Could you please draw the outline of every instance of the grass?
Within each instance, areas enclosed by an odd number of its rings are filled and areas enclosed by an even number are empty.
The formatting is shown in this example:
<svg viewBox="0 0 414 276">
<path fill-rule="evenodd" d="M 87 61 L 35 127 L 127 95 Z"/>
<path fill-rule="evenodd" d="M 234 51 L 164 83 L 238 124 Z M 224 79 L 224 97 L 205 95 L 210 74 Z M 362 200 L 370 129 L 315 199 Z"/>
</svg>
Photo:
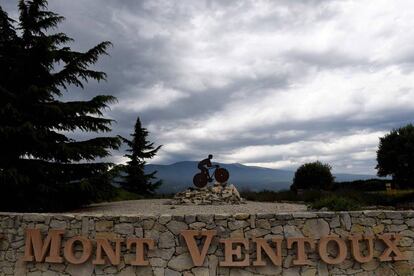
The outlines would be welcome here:
<svg viewBox="0 0 414 276">
<path fill-rule="evenodd" d="M 173 198 L 174 195 L 172 194 L 156 194 L 152 196 L 144 196 L 134 193 L 128 191 L 122 188 L 115 188 L 116 190 L 116 196 L 110 201 L 122 201 L 131 200 L 150 199 L 156 199 Z"/>
<path fill-rule="evenodd" d="M 133 193 L 121 188 L 116 188 L 116 194 L 117 194 L 113 199 L 112 201 L 117 201 L 132 200 L 136 200 L 143 199 L 144 197 L 137 194 Z"/>
<path fill-rule="evenodd" d="M 319 210 L 317 209 L 327 208 L 328 210 L 335 211 L 346 211 L 359 210 L 361 207 L 359 202 L 353 199 L 344 197 L 340 197 L 336 195 L 329 195 L 329 196 L 321 198 L 321 199 L 314 201 L 316 202 L 311 203 L 311 208 Z"/>
</svg>

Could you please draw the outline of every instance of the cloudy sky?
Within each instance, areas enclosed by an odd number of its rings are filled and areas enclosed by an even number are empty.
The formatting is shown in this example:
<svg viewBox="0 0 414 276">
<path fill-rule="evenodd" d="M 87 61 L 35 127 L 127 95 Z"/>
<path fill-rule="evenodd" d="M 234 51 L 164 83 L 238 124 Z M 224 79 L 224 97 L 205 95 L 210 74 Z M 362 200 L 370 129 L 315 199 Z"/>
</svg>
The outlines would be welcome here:
<svg viewBox="0 0 414 276">
<path fill-rule="evenodd" d="M 375 173 L 376 153 L 379 137 L 392 129 L 413 121 L 414 110 L 414 0 L 380 0 L 330 1 L 326 0 L 232 1 L 172 1 L 50 0 L 49 8 L 67 18 L 58 31 L 65 32 L 76 40 L 71 46 L 76 49 L 86 50 L 103 40 L 114 42 L 109 57 L 103 57 L 96 67 L 108 73 L 107 83 L 89 83 L 84 91 L 70 88 L 65 99 L 86 99 L 98 94 L 114 94 L 119 100 L 105 114 L 118 122 L 113 127 L 113 134 L 129 135 L 136 117 L 140 116 L 155 142 L 164 145 L 159 154 L 152 162 L 166 164 L 178 161 L 200 159 L 209 153 L 214 154 L 217 161 L 232 162 L 275 168 L 293 169 L 305 162 L 319 160 L 330 163 L 335 172 L 362 173 Z M 17 17 L 16 0 L 0 0 L 1 6 L 13 17 Z M 122 162 L 123 152 L 114 152 L 113 161 Z M 85 134 L 75 133 L 76 138 L 85 138 Z"/>
</svg>

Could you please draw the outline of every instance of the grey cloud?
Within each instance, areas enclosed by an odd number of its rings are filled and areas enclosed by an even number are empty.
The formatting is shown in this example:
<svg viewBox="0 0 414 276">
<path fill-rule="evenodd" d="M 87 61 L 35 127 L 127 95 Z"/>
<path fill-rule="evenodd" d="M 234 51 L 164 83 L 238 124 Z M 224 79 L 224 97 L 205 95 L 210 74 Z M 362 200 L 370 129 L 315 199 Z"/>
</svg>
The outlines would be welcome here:
<svg viewBox="0 0 414 276">
<path fill-rule="evenodd" d="M 151 1 L 55 0 L 48 3 L 51 9 L 67 18 L 59 29 L 75 39 L 74 49 L 85 50 L 104 40 L 111 40 L 115 46 L 109 50 L 110 57 L 102 57 L 95 68 L 107 72 L 109 81 L 100 83 L 89 82 L 83 91 L 72 86 L 63 99 L 87 99 L 98 94 L 113 94 L 120 100 L 105 114 L 117 121 L 112 134 L 128 135 L 131 131 L 137 115 L 150 128 L 152 140 L 165 145 L 156 162 L 169 163 L 182 160 L 195 160 L 212 151 L 219 159 L 225 160 L 249 147 L 287 146 L 318 142 L 340 142 L 342 137 L 350 137 L 356 133 L 372 133 L 383 132 L 411 121 L 414 114 L 414 103 L 408 102 L 365 110 L 363 94 L 370 98 L 384 97 L 380 90 L 391 81 L 396 85 L 390 92 L 398 96 L 411 95 L 410 82 L 403 76 L 412 74 L 412 51 L 408 45 L 400 55 L 385 52 L 383 60 L 379 60 L 375 53 L 382 50 L 381 46 L 391 44 L 402 35 L 393 31 L 384 23 L 384 29 L 374 30 L 366 28 L 366 35 L 357 34 L 359 27 L 342 7 L 343 1 L 236 1 Z M 319 155 L 333 164 L 335 171 L 366 173 L 374 173 L 375 155 L 362 160 L 354 156 L 375 146 L 372 141 L 361 146 L 355 145 L 326 154 L 311 148 L 289 155 L 276 153 L 265 157 L 251 155 L 244 158 L 243 163 L 270 163 L 287 159 L 297 162 Z M 262 98 L 283 99 L 283 94 L 293 94 L 298 96 L 275 105 L 265 121 L 239 122 L 250 106 L 263 104 L 253 110 L 257 113 L 267 110 Z M 307 106 L 302 97 L 310 92 L 322 98 L 314 89 L 327 89 L 337 96 L 326 103 L 332 105 L 319 115 L 319 106 Z M 401 72 L 379 80 L 373 91 L 364 91 L 365 83 L 361 81 L 385 70 Z M 365 5 L 358 1 L 351 2 L 357 7 L 350 13 L 368 26 L 372 23 L 357 5 Z M 0 0 L 0 4 L 13 16 L 17 15 L 15 1 Z M 185 95 L 158 106 L 150 102 L 170 97 L 171 90 Z M 208 122 L 222 131 L 218 134 L 212 128 L 205 136 L 195 135 L 192 130 L 206 131 Z M 130 101 L 144 102 L 149 108 L 131 108 L 124 105 Z M 361 97 L 341 91 L 335 89 L 350 84 L 349 92 L 361 89 Z M 347 105 L 356 106 L 337 113 L 338 107 L 346 100 Z M 163 88 L 151 99 L 151 93 L 158 84 Z M 72 136 L 82 139 L 91 134 L 77 133 Z M 381 17 L 383 7 L 379 6 L 375 8 Z M 123 151 L 114 153 L 115 159 L 123 155 Z M 294 116 L 308 110 L 307 116 Z M 372 37 L 373 41 L 364 42 L 365 37 Z M 183 148 L 173 148 L 178 144 L 183 144 Z M 323 73 L 329 77 L 318 79 Z M 358 41 L 354 45 L 348 41 Z"/>
</svg>

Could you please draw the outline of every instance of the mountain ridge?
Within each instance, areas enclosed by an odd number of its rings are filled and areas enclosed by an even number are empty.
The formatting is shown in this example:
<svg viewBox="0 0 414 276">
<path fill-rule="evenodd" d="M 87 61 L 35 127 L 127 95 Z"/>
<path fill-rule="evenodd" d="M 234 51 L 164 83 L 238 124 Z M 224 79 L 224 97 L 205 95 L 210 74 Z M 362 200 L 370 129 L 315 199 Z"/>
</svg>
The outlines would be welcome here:
<svg viewBox="0 0 414 276">
<path fill-rule="evenodd" d="M 275 169 L 256 166 L 249 166 L 238 163 L 225 163 L 213 162 L 213 164 L 217 164 L 225 168 L 229 171 L 230 175 L 229 183 L 235 184 L 241 190 L 247 189 L 255 191 L 265 190 L 276 190 L 289 189 L 294 177 L 294 171 L 279 169 Z M 197 167 L 198 161 L 180 161 L 170 164 L 147 164 L 145 168 L 146 173 L 157 171 L 156 178 L 163 180 L 163 185 L 159 188 L 158 193 L 175 193 L 193 186 L 192 181 L 194 174 L 199 172 Z M 345 181 L 362 180 L 377 178 L 375 175 L 359 174 L 335 173 L 335 180 L 339 182 Z"/>
</svg>

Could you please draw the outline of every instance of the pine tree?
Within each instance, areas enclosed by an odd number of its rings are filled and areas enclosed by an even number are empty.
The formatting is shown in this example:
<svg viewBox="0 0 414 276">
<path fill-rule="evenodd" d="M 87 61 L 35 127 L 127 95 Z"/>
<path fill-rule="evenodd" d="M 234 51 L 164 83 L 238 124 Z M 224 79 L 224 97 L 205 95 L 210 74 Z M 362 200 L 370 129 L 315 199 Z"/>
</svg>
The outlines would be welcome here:
<svg viewBox="0 0 414 276">
<path fill-rule="evenodd" d="M 154 144 L 146 140 L 149 133 L 146 128 L 142 127 L 139 116 L 136 121 L 133 134 L 131 134 L 132 140 L 120 137 L 127 145 L 129 147 L 127 150 L 130 154 L 125 155 L 129 160 L 126 165 L 124 165 L 122 169 L 126 174 L 119 183 L 123 188 L 131 192 L 144 196 L 153 195 L 156 189 L 162 184 L 161 180 L 154 182 L 156 171 L 145 175 L 144 169 L 146 164 L 145 159 L 149 159 L 153 158 L 161 147 L 161 146 L 154 148 Z"/>
<path fill-rule="evenodd" d="M 102 110 L 117 99 L 112 96 L 97 96 L 88 101 L 75 101 L 65 102 L 58 99 L 73 85 L 83 88 L 83 84 L 90 79 L 104 80 L 106 76 L 104 72 L 90 70 L 89 66 L 97 62 L 99 56 L 105 53 L 111 42 L 103 42 L 85 52 L 74 51 L 64 45 L 73 40 L 63 33 L 50 33 L 65 18 L 47 10 L 47 2 L 43 0 L 21 1 L 19 3 L 20 16 L 18 22 L 12 21 L 0 6 L 0 186 L 0 210 L 55 210 L 73 208 L 92 201 L 109 196 L 112 187 L 106 174 L 111 163 L 94 162 L 95 159 L 108 156 L 111 150 L 119 147 L 120 141 L 119 137 L 99 137 L 81 141 L 69 138 L 68 133 L 78 130 L 86 132 L 109 132 L 112 120 L 104 118 Z"/>
</svg>

